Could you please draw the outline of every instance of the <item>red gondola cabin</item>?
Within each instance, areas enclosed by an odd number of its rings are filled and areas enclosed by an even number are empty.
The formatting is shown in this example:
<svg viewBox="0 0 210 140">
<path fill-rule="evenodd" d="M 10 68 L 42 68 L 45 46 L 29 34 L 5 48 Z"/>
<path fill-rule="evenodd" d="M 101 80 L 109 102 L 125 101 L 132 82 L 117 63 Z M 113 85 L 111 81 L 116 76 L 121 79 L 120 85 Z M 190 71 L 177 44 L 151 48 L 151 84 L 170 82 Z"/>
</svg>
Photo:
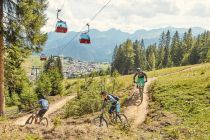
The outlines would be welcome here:
<svg viewBox="0 0 210 140">
<path fill-rule="evenodd" d="M 57 21 L 56 28 L 55 32 L 60 33 L 66 33 L 68 30 L 66 22 L 59 20 L 61 21 Z"/>
<path fill-rule="evenodd" d="M 85 44 L 91 44 L 90 37 L 87 33 L 82 33 L 80 36 L 80 43 Z"/>
<path fill-rule="evenodd" d="M 47 59 L 47 58 L 45 54 L 41 54 L 40 59 L 42 61 L 48 60 Z"/>
</svg>

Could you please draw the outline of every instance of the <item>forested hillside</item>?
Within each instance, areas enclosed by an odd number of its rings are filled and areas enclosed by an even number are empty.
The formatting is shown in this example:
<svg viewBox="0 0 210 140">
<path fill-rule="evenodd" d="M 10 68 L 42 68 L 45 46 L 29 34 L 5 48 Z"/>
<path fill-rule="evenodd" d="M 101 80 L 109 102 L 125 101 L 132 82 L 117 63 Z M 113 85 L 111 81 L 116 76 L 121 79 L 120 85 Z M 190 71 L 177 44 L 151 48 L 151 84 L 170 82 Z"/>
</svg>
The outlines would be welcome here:
<svg viewBox="0 0 210 140">
<path fill-rule="evenodd" d="M 159 43 L 150 45 L 146 48 L 143 40 L 139 41 L 137 40 L 133 42 L 130 39 L 115 48 L 113 56 L 112 71 L 116 70 L 122 74 L 128 74 L 133 72 L 136 68 L 140 67 L 144 70 L 151 70 L 164 68 L 168 67 L 179 66 L 202 63 L 210 61 L 210 32 L 208 31 L 201 34 L 196 37 L 193 37 L 191 28 L 187 31 L 189 32 L 185 32 L 182 38 L 177 30 L 174 35 L 171 35 L 170 31 L 162 33 L 159 40 Z"/>
<path fill-rule="evenodd" d="M 159 37 L 163 31 L 166 32 L 169 30 L 171 34 L 173 34 L 177 31 L 179 32 L 181 37 L 185 34 L 184 33 L 189 29 L 185 28 L 170 27 L 166 27 L 164 28 L 160 28 L 148 30 L 143 29 L 139 30 L 136 27 L 136 31 L 133 33 L 123 32 L 123 31 L 112 28 L 106 31 L 101 31 L 97 29 L 90 29 L 90 33 L 89 33 L 92 41 L 92 45 L 83 45 L 78 42 L 79 38 L 80 37 L 78 37 L 70 43 L 69 43 L 73 37 L 78 33 L 73 31 L 72 31 L 65 34 L 59 34 L 52 32 L 48 33 L 48 39 L 44 48 L 44 52 L 49 55 L 58 55 L 58 52 L 59 53 L 65 56 L 71 57 L 77 59 L 88 61 L 107 61 L 111 62 L 111 59 L 115 46 L 120 44 L 128 38 L 132 40 L 133 41 L 141 39 L 144 39 L 144 42 L 146 47 L 157 42 Z M 205 29 L 204 28 L 196 27 L 192 27 L 192 32 L 193 36 L 196 36 L 201 33 L 205 31 Z"/>
</svg>

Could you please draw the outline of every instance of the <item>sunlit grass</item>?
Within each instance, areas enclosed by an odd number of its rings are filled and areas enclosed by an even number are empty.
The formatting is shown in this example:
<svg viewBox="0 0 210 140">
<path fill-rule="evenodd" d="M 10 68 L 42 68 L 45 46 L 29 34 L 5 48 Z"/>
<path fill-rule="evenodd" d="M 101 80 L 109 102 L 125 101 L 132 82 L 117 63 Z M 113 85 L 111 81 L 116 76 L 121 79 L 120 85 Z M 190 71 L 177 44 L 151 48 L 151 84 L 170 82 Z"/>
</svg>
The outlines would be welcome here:
<svg viewBox="0 0 210 140">
<path fill-rule="evenodd" d="M 205 64 L 195 68 L 190 69 L 186 71 L 183 71 L 179 73 L 167 76 L 158 78 L 154 85 L 154 89 L 153 98 L 154 102 L 160 106 L 163 111 L 170 112 L 177 115 L 181 119 L 181 123 L 177 125 L 171 125 L 167 127 L 163 128 L 163 129 L 169 136 L 178 138 L 179 139 L 209 139 L 210 137 L 210 96 L 210 85 L 209 87 L 210 79 L 210 64 Z"/>
<path fill-rule="evenodd" d="M 28 74 L 29 73 L 30 73 L 33 66 L 36 67 L 42 67 L 44 62 L 40 61 L 40 57 L 37 55 L 33 55 L 31 56 L 25 60 L 25 61 L 22 65 L 22 66 Z"/>
</svg>

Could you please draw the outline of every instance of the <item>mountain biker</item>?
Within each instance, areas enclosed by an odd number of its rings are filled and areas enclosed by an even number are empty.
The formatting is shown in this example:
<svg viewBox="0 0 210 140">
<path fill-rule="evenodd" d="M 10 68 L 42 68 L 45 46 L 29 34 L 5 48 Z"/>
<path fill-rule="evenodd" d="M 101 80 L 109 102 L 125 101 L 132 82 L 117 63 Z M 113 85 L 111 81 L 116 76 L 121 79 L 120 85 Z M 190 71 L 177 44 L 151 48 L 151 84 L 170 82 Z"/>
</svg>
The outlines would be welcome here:
<svg viewBox="0 0 210 140">
<path fill-rule="evenodd" d="M 111 103 L 111 106 L 108 112 L 109 114 L 109 118 L 111 119 L 112 112 L 113 113 L 116 109 L 116 113 L 119 113 L 120 111 L 120 106 L 119 97 L 109 94 L 105 91 L 103 91 L 102 90 L 101 95 L 104 101 L 103 102 L 102 111 L 104 111 L 105 106 L 109 103 Z"/>
<path fill-rule="evenodd" d="M 46 100 L 44 96 L 39 96 L 39 100 L 38 103 L 40 106 L 40 110 L 39 110 L 35 119 L 35 123 L 40 123 L 38 121 L 38 117 L 40 122 L 40 118 L 42 118 L 46 112 L 47 112 L 49 108 L 49 104 L 47 100 Z"/>
<path fill-rule="evenodd" d="M 133 78 L 133 82 L 136 83 L 137 83 L 137 87 L 138 89 L 140 85 L 141 88 L 142 90 L 142 94 L 144 89 L 145 84 L 147 81 L 147 76 L 145 72 L 143 72 L 141 68 L 137 68 L 137 70 Z M 137 75 L 138 77 L 137 82 L 135 81 L 136 77 Z"/>
</svg>

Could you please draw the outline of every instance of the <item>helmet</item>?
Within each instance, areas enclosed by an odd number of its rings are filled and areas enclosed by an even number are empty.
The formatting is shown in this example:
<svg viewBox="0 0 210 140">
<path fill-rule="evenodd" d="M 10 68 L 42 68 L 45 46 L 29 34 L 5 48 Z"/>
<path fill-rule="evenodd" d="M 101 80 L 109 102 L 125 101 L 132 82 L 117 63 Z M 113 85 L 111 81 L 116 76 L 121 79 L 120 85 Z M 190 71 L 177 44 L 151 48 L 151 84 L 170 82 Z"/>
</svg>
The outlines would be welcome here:
<svg viewBox="0 0 210 140">
<path fill-rule="evenodd" d="M 141 68 L 137 68 L 137 71 L 142 71 Z"/>
<path fill-rule="evenodd" d="M 101 91 L 101 93 L 99 94 L 104 95 L 108 93 L 105 91 Z"/>
</svg>

